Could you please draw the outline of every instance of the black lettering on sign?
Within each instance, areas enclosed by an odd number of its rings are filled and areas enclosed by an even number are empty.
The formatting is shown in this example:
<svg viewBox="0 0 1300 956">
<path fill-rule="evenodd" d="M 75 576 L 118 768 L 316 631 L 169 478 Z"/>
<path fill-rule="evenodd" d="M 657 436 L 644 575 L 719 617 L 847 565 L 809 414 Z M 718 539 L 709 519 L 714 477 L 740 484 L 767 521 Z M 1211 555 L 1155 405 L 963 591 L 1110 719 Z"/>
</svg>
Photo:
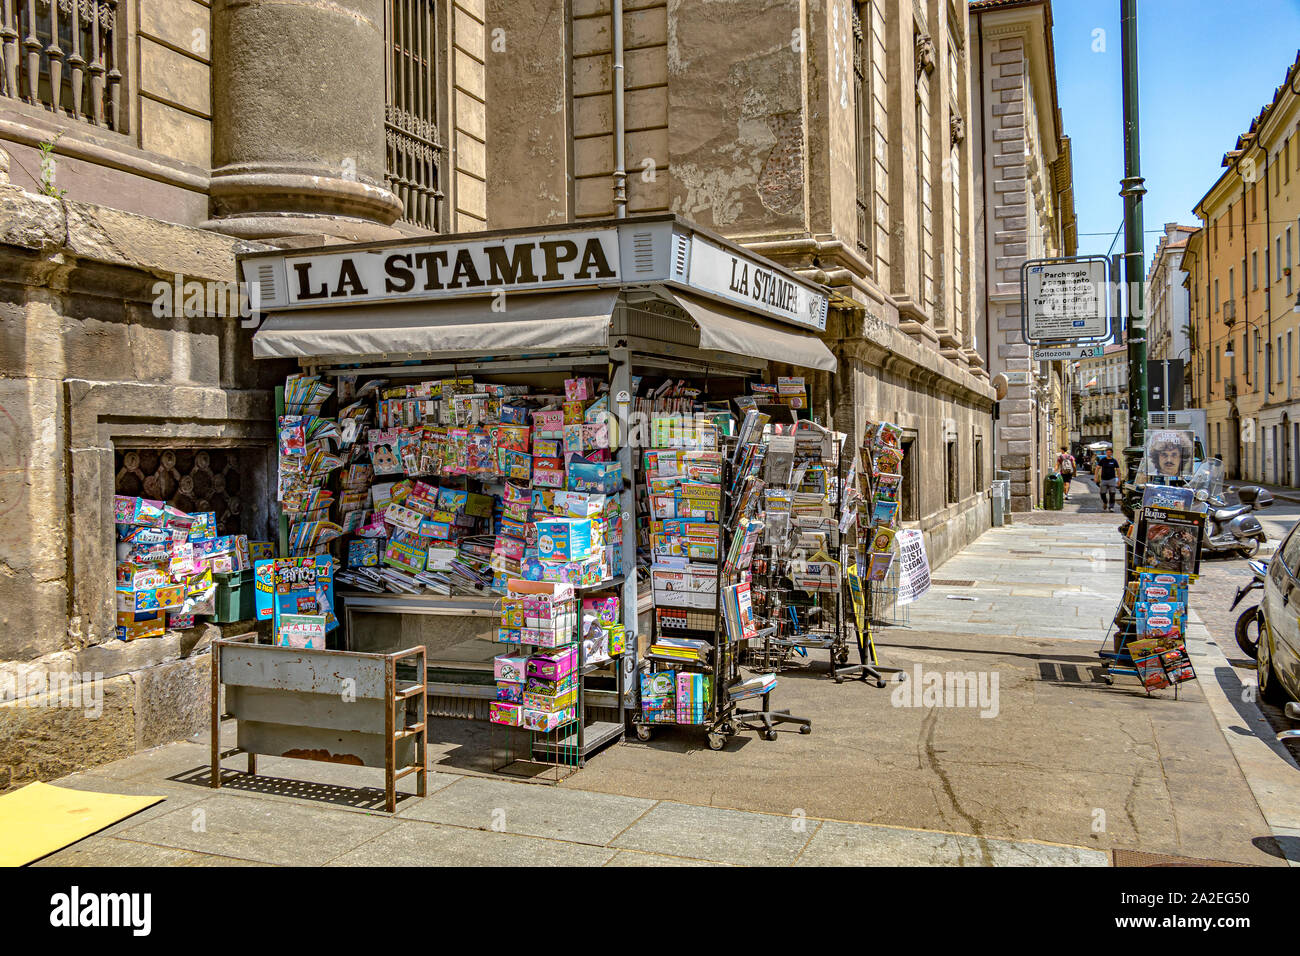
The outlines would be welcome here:
<svg viewBox="0 0 1300 956">
<path fill-rule="evenodd" d="M 606 259 L 599 239 L 592 237 L 586 241 L 582 259 L 578 271 L 574 274 L 574 279 L 589 278 L 612 278 L 614 274 Z M 591 274 L 595 268 L 595 275 Z"/>
<path fill-rule="evenodd" d="M 513 259 L 504 246 L 492 246 L 485 249 L 489 265 L 489 281 L 494 285 L 510 285 L 524 283 L 534 283 L 538 281 L 532 265 L 532 255 L 535 247 L 533 243 L 521 243 L 515 247 Z"/>
<path fill-rule="evenodd" d="M 408 292 L 414 287 L 415 277 L 410 268 L 411 258 L 409 254 L 392 254 L 385 260 L 385 270 L 388 277 L 385 283 L 385 292 Z"/>
<path fill-rule="evenodd" d="M 484 280 L 480 278 L 470 253 L 468 249 L 463 248 L 458 251 L 448 288 L 479 287 L 485 285 Z"/>
<path fill-rule="evenodd" d="M 539 243 L 545 257 L 546 270 L 542 281 L 559 281 L 564 278 L 559 268 L 561 263 L 572 262 L 577 256 L 578 250 L 576 244 L 567 240 L 555 240 Z M 564 254 L 559 254 L 562 249 Z"/>
<path fill-rule="evenodd" d="M 731 259 L 731 281 L 729 287 L 731 291 L 741 295 L 747 295 L 749 290 L 748 273 L 748 266 L 734 258 Z M 739 274 L 737 271 L 738 264 L 740 268 Z"/>
<path fill-rule="evenodd" d="M 323 282 L 317 291 L 310 291 L 310 278 L 311 262 L 305 263 L 295 263 L 294 267 L 298 281 L 298 300 L 307 300 L 325 298 L 329 296 L 328 286 Z"/>
<path fill-rule="evenodd" d="M 354 262 L 351 258 L 344 258 L 341 262 L 338 283 L 331 297 L 337 297 L 359 295 L 367 295 L 368 291 L 362 283 Z"/>
<path fill-rule="evenodd" d="M 446 266 L 448 261 L 448 254 L 446 250 L 435 250 L 435 251 L 418 253 L 415 257 L 416 267 L 424 270 L 425 282 L 423 287 L 424 291 L 441 290 L 445 288 L 440 279 L 437 265 Z"/>
</svg>

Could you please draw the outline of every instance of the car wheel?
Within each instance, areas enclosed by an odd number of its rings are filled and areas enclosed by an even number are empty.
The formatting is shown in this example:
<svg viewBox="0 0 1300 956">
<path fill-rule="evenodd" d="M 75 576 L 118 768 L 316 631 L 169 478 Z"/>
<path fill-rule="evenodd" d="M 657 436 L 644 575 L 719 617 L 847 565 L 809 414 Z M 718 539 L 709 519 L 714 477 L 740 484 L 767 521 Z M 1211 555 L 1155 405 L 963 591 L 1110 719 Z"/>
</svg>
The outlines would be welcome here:
<svg viewBox="0 0 1300 956">
<path fill-rule="evenodd" d="M 1279 681 L 1272 667 L 1270 641 L 1266 628 L 1261 628 L 1257 658 L 1257 673 L 1260 698 L 1265 702 L 1275 706 L 1281 707 L 1289 700 L 1289 696 Z"/>
<path fill-rule="evenodd" d="M 1236 641 L 1243 652 L 1252 659 L 1256 659 L 1258 654 L 1258 645 L 1262 626 L 1258 607 L 1248 609 L 1241 614 L 1236 622 L 1235 631 Z"/>
</svg>

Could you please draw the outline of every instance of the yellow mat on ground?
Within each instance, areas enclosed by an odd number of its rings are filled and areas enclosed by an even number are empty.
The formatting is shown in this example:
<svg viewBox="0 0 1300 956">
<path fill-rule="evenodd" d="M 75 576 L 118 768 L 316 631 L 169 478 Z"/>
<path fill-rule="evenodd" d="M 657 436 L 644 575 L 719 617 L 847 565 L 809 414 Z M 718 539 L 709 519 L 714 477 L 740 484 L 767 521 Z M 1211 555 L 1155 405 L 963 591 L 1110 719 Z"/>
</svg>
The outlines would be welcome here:
<svg viewBox="0 0 1300 956">
<path fill-rule="evenodd" d="M 54 852 L 165 799 L 161 796 L 124 795 L 77 790 L 33 782 L 22 789 L 0 796 L 0 866 L 22 866 Z"/>
</svg>

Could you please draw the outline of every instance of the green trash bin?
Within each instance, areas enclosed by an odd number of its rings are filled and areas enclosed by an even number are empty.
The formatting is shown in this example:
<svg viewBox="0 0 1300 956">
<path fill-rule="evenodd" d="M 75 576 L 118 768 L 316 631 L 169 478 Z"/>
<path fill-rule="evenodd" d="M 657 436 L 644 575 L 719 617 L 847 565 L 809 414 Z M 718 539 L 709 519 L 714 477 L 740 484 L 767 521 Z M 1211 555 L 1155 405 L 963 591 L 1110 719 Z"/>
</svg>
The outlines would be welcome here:
<svg viewBox="0 0 1300 956">
<path fill-rule="evenodd" d="M 214 623 L 233 623 L 238 621 L 253 620 L 256 616 L 256 600 L 253 569 L 226 573 L 214 573 L 213 577 L 216 584 L 216 612 L 211 619 Z"/>
<path fill-rule="evenodd" d="M 1058 473 L 1052 473 L 1045 478 L 1043 496 L 1044 508 L 1048 510 L 1062 510 L 1064 499 L 1064 481 Z"/>
</svg>

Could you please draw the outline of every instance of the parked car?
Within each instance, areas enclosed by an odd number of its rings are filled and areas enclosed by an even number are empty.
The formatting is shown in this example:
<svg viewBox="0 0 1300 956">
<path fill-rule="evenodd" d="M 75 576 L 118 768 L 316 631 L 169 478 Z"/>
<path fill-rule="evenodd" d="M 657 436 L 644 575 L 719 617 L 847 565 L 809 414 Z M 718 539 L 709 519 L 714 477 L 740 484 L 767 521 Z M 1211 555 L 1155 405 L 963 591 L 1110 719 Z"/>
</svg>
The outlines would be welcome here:
<svg viewBox="0 0 1300 956">
<path fill-rule="evenodd" d="M 1300 700 L 1300 522 L 1296 522 L 1270 560 L 1264 583 L 1261 607 L 1264 625 L 1260 631 L 1256 661 L 1260 697 L 1267 702 L 1280 706 L 1291 700 Z"/>
</svg>

